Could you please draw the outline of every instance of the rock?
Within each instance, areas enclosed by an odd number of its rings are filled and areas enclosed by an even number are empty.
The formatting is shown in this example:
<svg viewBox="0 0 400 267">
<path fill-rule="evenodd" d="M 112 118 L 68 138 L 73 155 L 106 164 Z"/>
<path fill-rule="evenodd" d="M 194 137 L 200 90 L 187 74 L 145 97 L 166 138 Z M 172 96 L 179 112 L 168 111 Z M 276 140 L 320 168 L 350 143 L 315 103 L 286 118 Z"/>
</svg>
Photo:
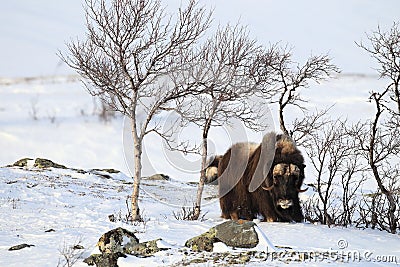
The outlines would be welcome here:
<svg viewBox="0 0 400 267">
<path fill-rule="evenodd" d="M 168 248 L 159 248 L 157 244 L 158 241 L 161 241 L 161 239 L 157 239 L 155 240 L 149 241 L 133 245 L 126 245 L 124 249 L 127 254 L 129 254 L 140 257 L 147 257 L 152 256 L 156 253 L 163 250 L 168 250 Z"/>
<path fill-rule="evenodd" d="M 190 248 L 194 251 L 198 252 L 199 251 L 204 251 L 211 252 L 213 249 L 213 244 L 218 241 L 215 236 L 216 236 L 216 232 L 214 228 L 211 228 L 210 230 L 204 233 L 199 236 L 192 238 L 187 241 L 186 240 L 185 246 Z"/>
<path fill-rule="evenodd" d="M 228 246 L 236 248 L 252 248 L 256 247 L 259 241 L 257 233 L 254 227 L 255 223 L 250 221 L 242 223 L 239 223 L 235 221 L 228 221 L 211 228 L 209 231 L 199 236 L 193 238 L 186 241 L 185 246 L 189 247 L 194 251 L 206 251 L 211 252 L 213 249 L 213 244 L 217 242 L 222 242 Z"/>
<path fill-rule="evenodd" d="M 147 257 L 151 256 L 160 251 L 170 249 L 158 244 L 161 239 L 158 239 L 141 243 L 139 243 L 139 239 L 131 232 L 120 227 L 109 231 L 101 236 L 97 244 L 101 253 L 102 254 L 94 254 L 83 261 L 89 265 L 95 265 L 98 267 L 118 267 L 117 262 L 119 257 L 126 257 L 125 253 L 139 257 Z"/>
<path fill-rule="evenodd" d="M 98 267 L 118 267 L 117 262 L 119 257 L 126 257 L 125 252 L 127 247 L 129 248 L 139 243 L 139 239 L 131 232 L 123 228 L 119 227 L 109 231 L 102 235 L 99 240 L 97 245 L 102 254 L 94 254 L 83 261 L 89 265 L 95 265 Z"/>
<path fill-rule="evenodd" d="M 101 236 L 97 244 L 99 249 L 102 253 L 111 253 L 111 254 L 119 252 L 124 253 L 125 248 L 126 246 L 130 247 L 134 245 L 139 243 L 139 239 L 131 232 L 123 228 L 119 227 L 109 231 Z"/>
<path fill-rule="evenodd" d="M 63 165 L 58 164 L 53 162 L 53 161 L 46 159 L 40 158 L 36 158 L 34 165 L 34 167 L 38 168 L 42 168 L 43 169 L 52 167 L 53 168 L 58 168 L 65 169 L 68 168 Z"/>
<path fill-rule="evenodd" d="M 24 248 L 35 246 L 36 245 L 24 244 L 26 243 L 22 244 L 21 244 L 13 246 L 8 249 L 9 251 L 20 250 Z"/>
<path fill-rule="evenodd" d="M 109 174 L 115 174 L 120 172 L 118 170 L 110 169 L 93 169 L 89 171 L 91 173 L 107 179 L 111 179 L 113 177 Z"/>
<path fill-rule="evenodd" d="M 216 226 L 215 227 L 217 233 L 216 238 L 227 245 L 227 246 L 243 248 L 251 248 L 256 247 L 259 241 L 257 233 L 254 227 L 255 223 L 250 221 L 242 222 L 244 223 L 239 223 L 235 221 L 228 221 Z"/>
<path fill-rule="evenodd" d="M 71 248 L 74 250 L 84 249 L 84 247 L 82 245 L 78 244 L 75 245 Z"/>
<path fill-rule="evenodd" d="M 170 180 L 170 177 L 168 175 L 162 174 L 155 174 L 153 175 L 145 178 L 143 179 L 150 180 Z"/>
<path fill-rule="evenodd" d="M 119 170 L 111 169 L 93 169 L 93 171 L 106 172 L 112 174 L 120 173 L 120 172 Z"/>
<path fill-rule="evenodd" d="M 126 257 L 126 255 L 122 253 L 118 252 L 119 253 L 110 253 L 94 254 L 82 261 L 91 266 L 95 265 L 98 267 L 118 267 L 117 262 L 119 257 Z"/>
<path fill-rule="evenodd" d="M 34 159 L 28 158 L 25 158 L 21 159 L 17 161 L 11 165 L 9 166 L 14 167 L 27 167 L 28 163 L 28 161 L 32 160 Z"/>
</svg>

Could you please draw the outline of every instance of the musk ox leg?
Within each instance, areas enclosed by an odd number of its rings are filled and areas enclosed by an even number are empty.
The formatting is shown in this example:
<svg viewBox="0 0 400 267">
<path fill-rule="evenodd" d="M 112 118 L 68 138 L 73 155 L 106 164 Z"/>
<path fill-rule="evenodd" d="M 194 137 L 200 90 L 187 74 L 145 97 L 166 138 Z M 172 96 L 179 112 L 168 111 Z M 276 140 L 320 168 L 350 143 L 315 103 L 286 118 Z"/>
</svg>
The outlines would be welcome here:
<svg viewBox="0 0 400 267">
<path fill-rule="evenodd" d="M 270 216 L 272 215 L 266 215 L 262 214 L 263 218 L 264 217 L 263 221 L 266 222 L 276 222 L 278 221 L 278 217 L 274 215 Z"/>
<path fill-rule="evenodd" d="M 266 217 L 268 218 L 264 219 L 264 221 L 269 222 L 275 222 L 276 220 L 272 217 Z"/>
<path fill-rule="evenodd" d="M 266 222 L 276 222 L 278 221 L 278 217 L 276 213 L 273 209 L 272 207 L 260 206 L 259 209 L 260 214 L 264 217 L 263 221 Z"/>
<path fill-rule="evenodd" d="M 237 211 L 232 211 L 230 214 L 230 219 L 237 221 L 239 220 L 239 216 Z"/>
<path fill-rule="evenodd" d="M 221 197 L 220 200 L 221 213 L 221 217 L 225 219 L 230 219 L 231 217 L 230 212 L 231 214 L 232 208 L 232 203 L 229 198 L 227 194 L 226 196 Z"/>
<path fill-rule="evenodd" d="M 239 202 L 238 199 L 237 195 L 230 193 L 225 196 L 220 198 L 220 203 L 222 214 L 221 212 L 221 217 L 225 219 L 239 220 L 240 219 L 248 220 L 252 220 L 254 216 L 253 215 L 252 213 L 248 208 L 249 203 L 247 201 L 243 201 Z"/>
</svg>

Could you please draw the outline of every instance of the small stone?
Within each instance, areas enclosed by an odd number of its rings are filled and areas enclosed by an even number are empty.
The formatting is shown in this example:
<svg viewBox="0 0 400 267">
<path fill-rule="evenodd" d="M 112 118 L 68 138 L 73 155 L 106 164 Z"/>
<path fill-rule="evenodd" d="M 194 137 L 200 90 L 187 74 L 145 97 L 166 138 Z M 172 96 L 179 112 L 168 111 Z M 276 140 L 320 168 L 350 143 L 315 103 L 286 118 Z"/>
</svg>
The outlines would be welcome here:
<svg viewBox="0 0 400 267">
<path fill-rule="evenodd" d="M 24 244 L 26 243 L 22 244 L 21 244 L 13 246 L 8 249 L 9 251 L 20 250 L 24 248 L 35 246 L 36 245 Z"/>
<path fill-rule="evenodd" d="M 109 215 L 108 216 L 110 222 L 115 222 L 116 220 L 115 215 L 113 214 Z"/>
<path fill-rule="evenodd" d="M 83 249 L 85 248 L 81 245 L 77 244 L 78 245 L 75 245 L 72 247 L 74 250 Z"/>
</svg>

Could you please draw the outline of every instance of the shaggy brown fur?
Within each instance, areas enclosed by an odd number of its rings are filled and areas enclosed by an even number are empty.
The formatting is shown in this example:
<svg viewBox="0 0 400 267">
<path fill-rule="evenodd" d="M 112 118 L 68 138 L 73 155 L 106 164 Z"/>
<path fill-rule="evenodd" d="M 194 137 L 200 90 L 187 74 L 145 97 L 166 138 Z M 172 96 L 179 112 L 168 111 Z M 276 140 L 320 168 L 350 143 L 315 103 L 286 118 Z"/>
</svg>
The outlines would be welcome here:
<svg viewBox="0 0 400 267">
<path fill-rule="evenodd" d="M 263 216 L 265 221 L 301 221 L 303 218 L 299 202 L 298 191 L 304 179 L 304 159 L 292 140 L 287 136 L 270 133 L 265 136 L 262 143 L 257 146 L 247 143 L 241 143 L 233 145 L 223 156 L 220 161 L 218 168 L 220 203 L 223 218 L 236 220 L 241 219 L 251 220 L 257 217 L 259 214 Z M 258 179 L 263 182 L 252 192 L 248 191 L 253 179 Z M 284 168 L 289 172 L 279 173 L 279 168 Z M 273 172 L 275 165 L 277 172 L 274 177 Z M 269 187 L 273 189 L 268 190 L 262 189 Z M 263 153 L 266 151 L 272 151 L 272 153 Z M 272 155 L 275 149 L 275 156 Z"/>
</svg>

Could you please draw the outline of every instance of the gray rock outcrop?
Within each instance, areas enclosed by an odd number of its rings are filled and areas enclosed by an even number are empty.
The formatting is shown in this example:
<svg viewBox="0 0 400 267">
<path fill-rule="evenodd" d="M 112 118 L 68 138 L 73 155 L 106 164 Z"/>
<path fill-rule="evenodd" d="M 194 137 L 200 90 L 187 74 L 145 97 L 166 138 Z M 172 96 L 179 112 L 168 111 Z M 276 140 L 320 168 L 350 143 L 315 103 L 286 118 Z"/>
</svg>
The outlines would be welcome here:
<svg viewBox="0 0 400 267">
<path fill-rule="evenodd" d="M 185 246 L 189 247 L 194 251 L 212 251 L 214 243 L 218 242 L 222 242 L 228 246 L 236 248 L 253 248 L 257 246 L 259 239 L 256 231 L 254 227 L 255 223 L 248 221 L 241 223 L 234 221 L 228 221 L 211 228 L 209 231 L 208 231 L 196 237 L 190 239 L 186 241 Z"/>
</svg>

